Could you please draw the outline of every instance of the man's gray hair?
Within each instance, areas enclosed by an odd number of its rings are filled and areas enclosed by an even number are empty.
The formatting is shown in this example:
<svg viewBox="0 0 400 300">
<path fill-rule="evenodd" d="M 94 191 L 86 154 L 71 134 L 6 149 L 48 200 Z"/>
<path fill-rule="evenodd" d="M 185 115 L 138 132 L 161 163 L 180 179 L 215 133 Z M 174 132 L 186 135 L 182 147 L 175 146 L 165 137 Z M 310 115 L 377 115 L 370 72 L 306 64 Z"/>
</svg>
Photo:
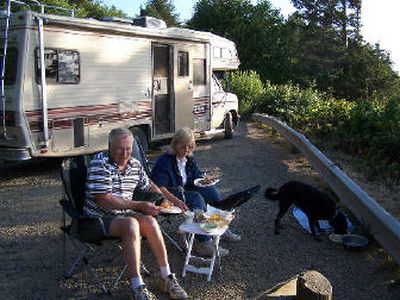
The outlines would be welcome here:
<svg viewBox="0 0 400 300">
<path fill-rule="evenodd" d="M 116 128 L 111 130 L 109 134 L 108 139 L 109 144 L 112 144 L 116 139 L 120 137 L 124 138 L 127 137 L 131 137 L 133 142 L 133 137 L 132 133 L 129 129 L 120 127 L 121 128 Z"/>
</svg>

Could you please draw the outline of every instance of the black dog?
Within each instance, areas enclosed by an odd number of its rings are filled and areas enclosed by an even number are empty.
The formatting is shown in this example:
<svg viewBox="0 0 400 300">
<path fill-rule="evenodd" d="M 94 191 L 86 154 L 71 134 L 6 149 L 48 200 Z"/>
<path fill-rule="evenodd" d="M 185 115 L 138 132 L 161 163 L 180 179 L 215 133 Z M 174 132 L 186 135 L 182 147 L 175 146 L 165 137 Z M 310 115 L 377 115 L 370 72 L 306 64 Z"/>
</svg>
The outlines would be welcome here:
<svg viewBox="0 0 400 300">
<path fill-rule="evenodd" d="M 280 221 L 291 205 L 294 204 L 300 208 L 307 216 L 312 235 L 317 240 L 322 240 L 316 235 L 315 228 L 320 232 L 321 230 L 318 220 L 328 220 L 333 229 L 335 234 L 346 234 L 348 229 L 346 217 L 339 209 L 334 202 L 328 195 L 309 185 L 302 182 L 294 181 L 290 181 L 280 187 L 279 191 L 273 188 L 267 188 L 265 191 L 265 197 L 273 201 L 279 200 L 279 212 L 276 217 L 275 222 L 275 234 L 279 234 L 279 228 L 281 228 Z"/>
</svg>

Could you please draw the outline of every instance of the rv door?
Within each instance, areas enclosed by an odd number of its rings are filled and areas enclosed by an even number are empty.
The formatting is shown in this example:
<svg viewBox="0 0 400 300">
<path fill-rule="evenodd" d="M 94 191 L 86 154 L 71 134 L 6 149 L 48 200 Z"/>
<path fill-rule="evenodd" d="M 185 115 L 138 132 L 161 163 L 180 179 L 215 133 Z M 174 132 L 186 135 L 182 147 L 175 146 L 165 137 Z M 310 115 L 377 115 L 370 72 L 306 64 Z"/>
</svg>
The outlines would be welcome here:
<svg viewBox="0 0 400 300">
<path fill-rule="evenodd" d="M 190 47 L 182 45 L 177 45 L 174 52 L 175 62 L 175 75 L 174 79 L 175 83 L 175 123 L 176 129 L 183 127 L 187 127 L 194 128 L 193 109 L 193 75 L 191 66 L 192 56 Z"/>
<path fill-rule="evenodd" d="M 163 44 L 154 43 L 152 46 L 153 66 L 153 93 L 152 91 L 154 102 L 154 122 L 153 127 L 155 136 L 161 136 L 173 132 L 174 130 L 173 116 L 175 115 L 171 92 L 171 75 L 172 71 L 171 64 L 171 46 Z"/>
</svg>

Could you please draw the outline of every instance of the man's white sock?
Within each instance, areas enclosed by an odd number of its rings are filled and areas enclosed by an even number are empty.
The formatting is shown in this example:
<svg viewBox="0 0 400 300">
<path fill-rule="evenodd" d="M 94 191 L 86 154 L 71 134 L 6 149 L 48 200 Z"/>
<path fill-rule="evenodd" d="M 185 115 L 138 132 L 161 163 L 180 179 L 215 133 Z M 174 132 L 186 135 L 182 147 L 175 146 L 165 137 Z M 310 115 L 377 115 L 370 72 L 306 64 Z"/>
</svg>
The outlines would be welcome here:
<svg viewBox="0 0 400 300">
<path fill-rule="evenodd" d="M 166 279 L 171 273 L 169 264 L 168 264 L 165 266 L 160 268 L 160 275 L 162 279 Z"/>
<path fill-rule="evenodd" d="M 131 283 L 132 289 L 135 289 L 142 285 L 144 285 L 144 282 L 141 276 L 139 275 L 138 277 L 134 277 L 131 279 Z"/>
</svg>

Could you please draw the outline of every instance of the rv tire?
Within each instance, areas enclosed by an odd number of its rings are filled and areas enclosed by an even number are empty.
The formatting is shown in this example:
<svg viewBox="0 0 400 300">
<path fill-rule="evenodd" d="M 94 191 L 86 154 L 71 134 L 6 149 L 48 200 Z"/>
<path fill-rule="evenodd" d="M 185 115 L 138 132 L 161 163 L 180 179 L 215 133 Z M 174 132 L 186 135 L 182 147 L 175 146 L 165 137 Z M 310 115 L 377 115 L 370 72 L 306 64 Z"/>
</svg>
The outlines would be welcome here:
<svg viewBox="0 0 400 300">
<path fill-rule="evenodd" d="M 224 135 L 225 139 L 232 139 L 233 135 L 233 125 L 232 116 L 231 112 L 229 112 L 225 114 L 224 125 Z"/>
<path fill-rule="evenodd" d="M 137 139 L 137 140 L 141 147 L 144 153 L 146 153 L 148 149 L 149 146 L 147 137 L 144 131 L 141 128 L 135 127 L 130 128 L 134 138 Z"/>
</svg>

